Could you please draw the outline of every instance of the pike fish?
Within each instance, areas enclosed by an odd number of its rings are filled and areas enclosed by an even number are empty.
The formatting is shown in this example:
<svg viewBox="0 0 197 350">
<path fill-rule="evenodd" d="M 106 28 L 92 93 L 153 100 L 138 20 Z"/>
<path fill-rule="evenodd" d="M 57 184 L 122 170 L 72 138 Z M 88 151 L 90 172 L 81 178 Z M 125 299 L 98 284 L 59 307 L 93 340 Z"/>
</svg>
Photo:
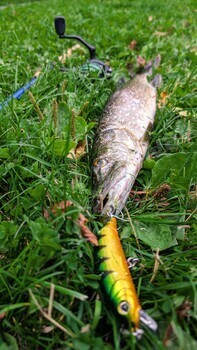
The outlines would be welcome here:
<svg viewBox="0 0 197 350">
<path fill-rule="evenodd" d="M 156 87 L 160 85 L 161 81 L 161 77 L 158 73 L 149 84 L 147 76 L 152 74 L 152 66 L 159 66 L 159 58 L 157 57 L 154 64 L 149 63 L 142 74 L 137 74 L 133 79 L 129 81 L 112 95 L 107 104 L 97 130 L 93 153 L 94 157 L 93 164 L 93 181 L 96 201 L 94 211 L 100 215 L 109 216 L 118 215 L 124 207 L 132 187 L 141 168 L 149 143 L 148 135 L 153 126 L 156 109 Z"/>
</svg>

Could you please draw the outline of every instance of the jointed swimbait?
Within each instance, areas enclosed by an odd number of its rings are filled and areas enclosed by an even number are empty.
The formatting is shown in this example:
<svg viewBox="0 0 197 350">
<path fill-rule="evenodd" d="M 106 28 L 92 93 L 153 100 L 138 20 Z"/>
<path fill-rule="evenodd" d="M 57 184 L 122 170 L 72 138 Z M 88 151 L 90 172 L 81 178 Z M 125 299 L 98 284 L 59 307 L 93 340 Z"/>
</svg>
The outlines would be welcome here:
<svg viewBox="0 0 197 350">
<path fill-rule="evenodd" d="M 96 194 L 97 202 L 94 210 L 102 215 L 118 215 L 124 206 L 141 166 L 148 147 L 148 133 L 153 126 L 154 118 L 156 111 L 156 86 L 161 83 L 161 76 L 157 75 L 150 84 L 146 77 L 152 73 L 151 64 L 148 64 L 145 72 L 137 75 L 120 89 L 115 92 L 110 99 L 105 109 L 98 128 L 94 144 L 94 152 L 93 170 L 94 186 L 96 190 Z M 159 59 L 157 59 L 155 66 L 159 65 Z"/>
<path fill-rule="evenodd" d="M 100 231 L 98 256 L 99 258 L 99 271 L 102 273 L 103 283 L 107 293 L 113 302 L 119 314 L 127 317 L 128 320 L 134 324 L 133 334 L 139 338 L 143 332 L 139 327 L 140 321 L 145 324 L 151 329 L 155 331 L 157 328 L 157 323 L 141 309 L 133 281 L 129 270 L 128 263 L 125 257 L 120 241 L 117 230 L 116 221 L 115 217 L 110 220 Z"/>
</svg>

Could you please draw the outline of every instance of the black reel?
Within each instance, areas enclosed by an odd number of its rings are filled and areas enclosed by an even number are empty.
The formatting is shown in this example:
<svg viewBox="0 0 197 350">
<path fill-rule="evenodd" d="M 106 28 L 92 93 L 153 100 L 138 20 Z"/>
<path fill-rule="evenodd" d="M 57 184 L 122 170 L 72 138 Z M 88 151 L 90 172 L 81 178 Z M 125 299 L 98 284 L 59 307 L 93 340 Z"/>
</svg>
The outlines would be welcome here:
<svg viewBox="0 0 197 350">
<path fill-rule="evenodd" d="M 96 58 L 96 48 L 88 43 L 84 39 L 77 35 L 65 35 L 66 26 L 66 22 L 64 17 L 62 16 L 56 16 L 54 20 L 55 28 L 56 32 L 59 36 L 60 39 L 74 39 L 80 42 L 81 43 L 89 50 L 90 58 L 81 68 L 81 72 L 85 74 L 89 74 L 94 73 L 100 77 L 110 76 L 112 72 L 112 70 L 108 65 L 101 61 Z"/>
</svg>

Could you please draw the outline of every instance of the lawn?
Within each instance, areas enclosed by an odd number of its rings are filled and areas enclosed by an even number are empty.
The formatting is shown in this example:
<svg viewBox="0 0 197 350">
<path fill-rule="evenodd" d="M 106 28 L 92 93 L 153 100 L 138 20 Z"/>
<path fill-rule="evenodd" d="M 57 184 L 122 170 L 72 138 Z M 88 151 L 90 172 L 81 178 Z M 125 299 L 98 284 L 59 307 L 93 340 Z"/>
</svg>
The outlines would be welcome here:
<svg viewBox="0 0 197 350">
<path fill-rule="evenodd" d="M 19 101 L 14 99 L 0 111 L 0 319 L 1 325 L 0 350 L 39 350 L 43 349 L 62 350 L 107 350 L 152 349 L 188 350 L 197 349 L 196 328 L 197 306 L 197 274 L 196 257 L 197 251 L 196 196 L 197 162 L 196 151 L 195 80 L 196 76 L 195 59 L 196 50 L 195 33 L 195 2 L 190 0 L 159 1 L 127 0 L 80 0 L 4 1 L 0 2 L 0 103 L 20 87 L 29 82 L 39 69 L 40 75 L 29 91 L 25 93 Z M 161 64 L 157 71 L 163 78 L 163 83 L 158 92 L 158 105 L 154 129 L 150 136 L 150 145 L 145 160 L 123 214 L 124 220 L 118 220 L 118 230 L 126 256 L 138 256 L 141 263 L 131 271 L 143 309 L 158 322 L 158 330 L 155 334 L 146 328 L 142 340 L 137 341 L 129 331 L 128 324 L 117 315 L 101 287 L 101 282 L 96 266 L 96 248 L 83 237 L 78 222 L 79 213 L 88 218 L 88 227 L 97 235 L 101 226 L 100 218 L 92 213 L 91 153 L 96 127 L 109 96 L 113 93 L 120 79 L 129 79 L 129 70 L 136 71 L 140 63 L 154 58 L 157 54 L 161 55 Z M 75 41 L 58 39 L 54 29 L 53 19 L 59 14 L 67 18 L 67 34 L 79 34 L 96 48 L 98 58 L 110 64 L 113 70 L 111 79 L 101 79 L 83 75 L 80 69 L 89 56 L 85 49 L 74 50 L 64 64 L 65 71 L 57 58 L 74 45 Z M 67 208 L 58 208 L 67 201 L 71 201 L 73 205 Z M 76 148 L 82 154 L 69 153 Z"/>
</svg>

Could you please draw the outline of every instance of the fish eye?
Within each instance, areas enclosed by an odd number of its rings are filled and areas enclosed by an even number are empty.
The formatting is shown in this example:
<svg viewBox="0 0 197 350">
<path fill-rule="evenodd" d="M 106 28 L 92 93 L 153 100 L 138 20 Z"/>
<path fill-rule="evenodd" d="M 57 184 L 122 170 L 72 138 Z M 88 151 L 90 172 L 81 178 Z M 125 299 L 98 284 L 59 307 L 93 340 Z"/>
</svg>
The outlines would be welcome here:
<svg viewBox="0 0 197 350">
<path fill-rule="evenodd" d="M 127 301 L 123 301 L 119 304 L 118 308 L 118 312 L 122 315 L 126 315 L 130 309 L 130 305 Z"/>
<path fill-rule="evenodd" d="M 93 166 L 96 167 L 102 168 L 107 164 L 107 160 L 103 159 L 99 159 L 101 160 L 97 159 L 93 162 Z"/>
</svg>

